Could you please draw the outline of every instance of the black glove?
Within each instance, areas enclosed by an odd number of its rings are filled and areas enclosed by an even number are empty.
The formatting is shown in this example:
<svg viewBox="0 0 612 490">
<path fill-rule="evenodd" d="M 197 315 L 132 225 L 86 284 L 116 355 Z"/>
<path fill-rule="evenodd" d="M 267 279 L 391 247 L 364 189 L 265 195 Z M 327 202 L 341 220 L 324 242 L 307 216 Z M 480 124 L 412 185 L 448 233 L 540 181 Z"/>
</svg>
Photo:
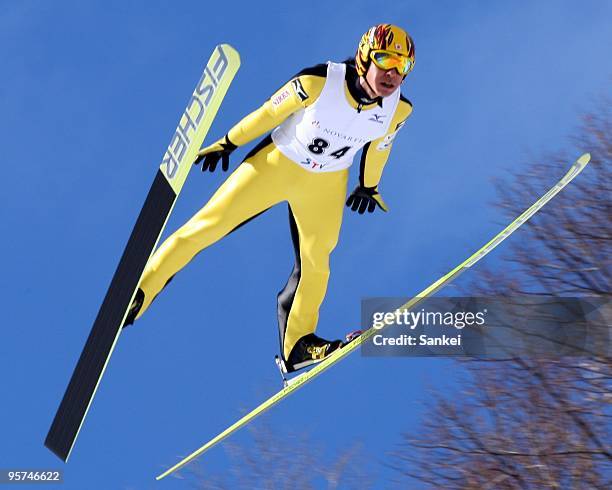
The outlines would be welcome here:
<svg viewBox="0 0 612 490">
<path fill-rule="evenodd" d="M 360 185 L 355 188 L 346 201 L 346 206 L 351 207 L 352 211 L 358 211 L 359 214 L 363 214 L 366 210 L 371 214 L 375 209 L 378 205 L 383 211 L 387 212 L 387 207 L 378 192 L 376 187 L 364 187 Z"/>
<path fill-rule="evenodd" d="M 198 165 L 203 160 L 201 171 L 203 172 L 207 170 L 213 172 L 216 168 L 217 164 L 220 159 L 222 160 L 222 170 L 226 172 L 229 168 L 229 155 L 238 147 L 232 143 L 226 135 L 223 139 L 199 151 L 195 160 L 194 161 L 194 165 Z"/>
</svg>

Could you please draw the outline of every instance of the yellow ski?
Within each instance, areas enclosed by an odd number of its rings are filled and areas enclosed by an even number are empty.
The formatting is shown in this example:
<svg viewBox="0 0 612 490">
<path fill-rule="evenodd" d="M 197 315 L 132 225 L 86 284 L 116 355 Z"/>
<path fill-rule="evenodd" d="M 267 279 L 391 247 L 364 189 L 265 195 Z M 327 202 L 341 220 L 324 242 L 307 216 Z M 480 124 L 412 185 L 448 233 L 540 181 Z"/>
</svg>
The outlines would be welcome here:
<svg viewBox="0 0 612 490">
<path fill-rule="evenodd" d="M 169 469 L 155 478 L 159 480 L 178 470 L 241 428 L 329 368 L 347 356 L 375 334 L 381 330 L 371 327 L 341 349 L 337 350 L 310 370 L 290 380 L 287 386 L 198 449 Z M 498 234 L 482 247 L 463 262 L 422 291 L 415 297 L 397 309 L 396 313 L 410 310 L 424 299 L 430 296 L 449 283 L 496 247 L 523 224 L 557 194 L 581 172 L 590 160 L 590 154 L 585 153 L 576 161 L 565 175 L 553 187 Z"/>
</svg>

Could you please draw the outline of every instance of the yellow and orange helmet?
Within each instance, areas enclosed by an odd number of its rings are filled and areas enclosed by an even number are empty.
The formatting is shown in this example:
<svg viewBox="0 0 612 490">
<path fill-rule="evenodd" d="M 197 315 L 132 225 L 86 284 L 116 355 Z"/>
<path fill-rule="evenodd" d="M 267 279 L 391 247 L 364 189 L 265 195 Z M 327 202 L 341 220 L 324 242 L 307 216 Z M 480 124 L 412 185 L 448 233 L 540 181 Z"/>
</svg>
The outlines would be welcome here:
<svg viewBox="0 0 612 490">
<path fill-rule="evenodd" d="M 412 70 L 415 60 L 415 56 L 414 43 L 411 37 L 400 27 L 390 24 L 380 24 L 370 28 L 363 36 L 359 44 L 355 58 L 356 62 L 356 68 L 359 75 L 364 77 L 371 61 L 384 70 L 394 68 L 405 77 Z"/>
</svg>

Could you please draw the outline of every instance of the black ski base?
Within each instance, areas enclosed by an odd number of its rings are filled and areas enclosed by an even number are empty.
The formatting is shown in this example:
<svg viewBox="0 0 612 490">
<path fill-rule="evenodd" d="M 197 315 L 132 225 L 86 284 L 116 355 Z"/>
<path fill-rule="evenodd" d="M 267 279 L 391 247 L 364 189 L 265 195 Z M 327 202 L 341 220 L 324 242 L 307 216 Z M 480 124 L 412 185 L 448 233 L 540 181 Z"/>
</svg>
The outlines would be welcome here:
<svg viewBox="0 0 612 490">
<path fill-rule="evenodd" d="M 67 461 L 106 365 L 122 327 L 122 321 L 127 312 L 147 262 L 159 237 L 176 198 L 176 194 L 161 171 L 158 170 L 115 273 L 93 326 L 46 438 L 45 445 L 63 461 Z"/>
</svg>

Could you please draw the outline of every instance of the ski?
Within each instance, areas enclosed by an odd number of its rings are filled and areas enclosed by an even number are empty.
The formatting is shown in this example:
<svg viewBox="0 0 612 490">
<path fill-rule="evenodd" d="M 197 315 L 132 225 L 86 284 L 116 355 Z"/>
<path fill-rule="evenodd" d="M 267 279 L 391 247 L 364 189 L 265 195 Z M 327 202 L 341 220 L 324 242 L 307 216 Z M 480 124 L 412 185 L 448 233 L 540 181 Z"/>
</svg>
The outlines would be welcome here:
<svg viewBox="0 0 612 490">
<path fill-rule="evenodd" d="M 240 56 L 230 45 L 222 44 L 215 48 L 180 120 L 131 234 L 100 309 L 45 440 L 45 445 L 63 461 L 67 461 L 118 339 L 129 308 L 133 300 L 146 264 L 155 248 L 191 167 L 224 97 L 240 65 Z"/>
<path fill-rule="evenodd" d="M 282 389 L 201 447 L 155 478 L 160 480 L 183 467 L 245 425 L 300 388 L 326 370 L 343 359 L 382 329 L 371 327 L 343 347 L 335 351 L 309 371 L 292 378 Z M 547 203 L 578 175 L 590 161 L 590 154 L 585 153 L 576 161 L 565 175 L 547 192 L 505 228 L 482 247 L 460 264 L 448 273 L 440 278 L 409 301 L 397 309 L 395 313 L 400 313 L 411 310 L 424 299 L 430 296 L 448 284 L 490 252 L 515 231 Z"/>
</svg>

